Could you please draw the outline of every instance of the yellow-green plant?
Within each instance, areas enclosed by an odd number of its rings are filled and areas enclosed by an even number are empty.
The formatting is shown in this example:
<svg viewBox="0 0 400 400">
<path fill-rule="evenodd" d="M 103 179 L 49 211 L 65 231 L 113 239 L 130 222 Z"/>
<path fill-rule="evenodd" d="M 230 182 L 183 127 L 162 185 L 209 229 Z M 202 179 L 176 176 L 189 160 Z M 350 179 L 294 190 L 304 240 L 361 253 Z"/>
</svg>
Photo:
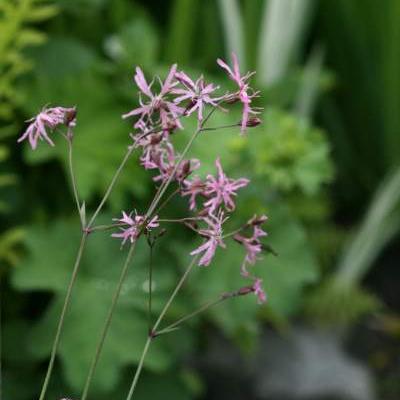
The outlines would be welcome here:
<svg viewBox="0 0 400 400">
<path fill-rule="evenodd" d="M 41 22 L 53 16 L 57 13 L 57 7 L 43 0 L 2 0 L 0 3 L 0 118 L 8 119 L 11 115 L 14 104 L 17 102 L 18 94 L 15 87 L 16 78 L 31 68 L 32 62 L 25 56 L 24 51 L 27 47 L 39 45 L 45 41 L 45 35 L 32 26 L 36 23 Z"/>
</svg>

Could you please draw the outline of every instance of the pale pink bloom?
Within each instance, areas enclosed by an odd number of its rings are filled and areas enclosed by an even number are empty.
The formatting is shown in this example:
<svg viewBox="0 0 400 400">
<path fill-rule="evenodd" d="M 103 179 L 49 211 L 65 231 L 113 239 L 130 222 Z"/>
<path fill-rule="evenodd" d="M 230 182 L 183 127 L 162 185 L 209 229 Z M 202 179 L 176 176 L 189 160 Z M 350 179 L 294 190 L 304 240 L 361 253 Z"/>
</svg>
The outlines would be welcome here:
<svg viewBox="0 0 400 400">
<path fill-rule="evenodd" d="M 249 86 L 248 81 L 255 72 L 249 72 L 245 75 L 241 76 L 238 60 L 236 54 L 232 52 L 233 70 L 222 60 L 218 58 L 217 62 L 222 68 L 226 70 L 230 79 L 234 81 L 238 85 L 239 89 L 238 93 L 237 93 L 232 96 L 228 96 L 228 100 L 233 100 L 237 97 L 243 105 L 242 117 L 241 124 L 241 133 L 244 134 L 248 125 L 250 115 L 258 114 L 258 112 L 250 106 L 252 99 L 253 98 L 258 96 L 258 92 L 254 92 Z"/>
<path fill-rule="evenodd" d="M 253 284 L 252 288 L 254 292 L 254 293 L 257 297 L 259 305 L 260 304 L 265 303 L 267 299 L 265 292 L 262 286 L 262 280 L 258 278 L 256 278 Z"/>
<path fill-rule="evenodd" d="M 197 196 L 202 195 L 204 196 L 204 191 L 206 186 L 204 182 L 198 177 L 196 175 L 191 181 L 187 180 L 186 179 L 183 183 L 183 187 L 181 191 L 182 196 L 190 196 L 189 201 L 190 210 L 192 210 L 196 209 L 196 200 Z"/>
<path fill-rule="evenodd" d="M 151 153 L 147 164 L 142 164 L 149 169 L 159 169 L 159 174 L 152 179 L 155 181 L 165 181 L 170 178 L 175 169 L 179 155 L 175 153 L 174 147 L 170 142 L 166 141 L 163 145 L 158 148 L 158 150 Z M 196 169 L 200 168 L 200 161 L 196 159 L 189 160 L 184 160 L 180 163 L 173 176 L 172 179 L 178 182 L 183 182 L 186 177 Z"/>
<path fill-rule="evenodd" d="M 143 95 L 148 98 L 148 102 L 143 102 L 141 95 L 139 101 L 140 107 L 136 108 L 122 116 L 124 119 L 133 116 L 139 116 L 139 121 L 134 125 L 137 129 L 140 123 L 144 121 L 147 125 L 151 120 L 155 111 L 158 113 L 159 121 L 155 121 L 161 123 L 162 129 L 169 130 L 173 127 L 182 127 L 179 121 L 179 117 L 183 114 L 184 109 L 178 106 L 172 101 L 168 100 L 168 96 L 172 90 L 178 83 L 175 79 L 175 75 L 177 67 L 175 63 L 171 68 L 167 77 L 164 82 L 159 81 L 161 88 L 159 94 L 154 94 L 151 89 L 152 84 L 148 84 L 140 67 L 136 67 L 136 73 L 134 78 L 137 85 Z"/>
<path fill-rule="evenodd" d="M 132 218 L 133 211 L 129 215 L 123 211 L 122 214 L 122 218 L 118 219 L 112 219 L 117 222 L 117 224 L 120 228 L 121 232 L 117 233 L 114 233 L 110 236 L 118 238 L 122 238 L 122 244 L 123 246 L 128 239 L 132 243 L 137 239 L 143 229 L 148 231 L 159 226 L 158 220 L 158 216 L 155 216 L 145 224 L 145 217 L 141 215 L 138 215 L 135 210 L 135 214 Z"/>
<path fill-rule="evenodd" d="M 201 229 L 197 231 L 203 237 L 207 238 L 206 242 L 190 253 L 192 255 L 203 253 L 203 254 L 198 263 L 199 266 L 208 266 L 211 262 L 215 254 L 216 250 L 218 246 L 225 248 L 226 246 L 222 239 L 222 226 L 225 221 L 223 212 L 219 212 L 218 216 L 210 215 L 202 219 L 208 225 L 207 229 Z"/>
<path fill-rule="evenodd" d="M 209 213 L 212 213 L 223 203 L 228 211 L 233 211 L 235 208 L 235 203 L 233 197 L 237 195 L 236 191 L 249 183 L 249 180 L 245 178 L 235 179 L 228 178 L 223 171 L 219 157 L 216 161 L 217 172 L 217 176 L 208 175 L 206 181 L 206 187 L 204 194 L 210 199 L 203 205 L 208 209 Z"/>
<path fill-rule="evenodd" d="M 194 82 L 191 78 L 182 71 L 175 74 L 176 79 L 183 85 L 183 88 L 174 88 L 171 93 L 181 95 L 173 100 L 177 104 L 178 104 L 184 101 L 189 101 L 189 104 L 186 108 L 185 115 L 190 115 L 197 110 L 198 116 L 198 120 L 200 123 L 203 119 L 203 109 L 205 104 L 209 104 L 215 107 L 219 105 L 215 102 L 219 99 L 211 98 L 210 94 L 219 88 L 210 83 L 211 84 L 205 84 L 203 76 L 202 76 Z"/>
<path fill-rule="evenodd" d="M 261 253 L 263 247 L 260 238 L 265 236 L 268 234 L 259 226 L 266 221 L 267 217 L 265 216 L 258 217 L 254 216 L 247 224 L 253 226 L 253 233 L 251 237 L 246 237 L 240 234 L 236 234 L 234 237 L 235 240 L 243 245 L 246 251 L 245 257 L 241 267 L 241 274 L 246 277 L 250 275 L 247 268 L 248 265 L 254 265 L 259 258 L 259 254 Z"/>
<path fill-rule="evenodd" d="M 76 123 L 76 108 L 53 107 L 55 108 L 45 108 L 35 117 L 26 122 L 31 122 L 24 134 L 16 141 L 21 142 L 27 138 L 33 150 L 36 149 L 38 140 L 44 140 L 52 146 L 54 146 L 54 142 L 50 138 L 46 129 L 52 131 L 56 128 L 61 125 L 68 127 L 74 127 Z"/>
</svg>

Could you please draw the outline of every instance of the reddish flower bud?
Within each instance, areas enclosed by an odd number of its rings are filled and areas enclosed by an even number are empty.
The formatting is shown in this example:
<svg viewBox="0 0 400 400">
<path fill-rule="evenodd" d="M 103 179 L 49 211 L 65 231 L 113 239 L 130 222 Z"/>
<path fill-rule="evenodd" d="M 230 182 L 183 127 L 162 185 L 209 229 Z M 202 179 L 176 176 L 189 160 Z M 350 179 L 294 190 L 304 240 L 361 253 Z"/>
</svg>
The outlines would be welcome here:
<svg viewBox="0 0 400 400">
<path fill-rule="evenodd" d="M 76 118 L 77 112 L 76 108 L 74 107 L 66 110 L 64 117 L 64 123 L 67 127 L 74 123 Z"/>
<path fill-rule="evenodd" d="M 259 216 L 255 215 L 249 220 L 248 219 L 247 225 L 250 226 L 258 226 L 263 224 L 268 218 L 267 216 L 263 215 Z"/>
<path fill-rule="evenodd" d="M 152 134 L 150 137 L 150 143 L 151 145 L 155 145 L 161 142 L 162 140 L 162 135 L 156 134 Z"/>
<path fill-rule="evenodd" d="M 250 117 L 246 122 L 246 126 L 249 127 L 255 127 L 261 124 L 262 122 L 262 120 L 260 118 L 256 117 Z M 240 124 L 241 126 L 241 123 Z"/>
</svg>

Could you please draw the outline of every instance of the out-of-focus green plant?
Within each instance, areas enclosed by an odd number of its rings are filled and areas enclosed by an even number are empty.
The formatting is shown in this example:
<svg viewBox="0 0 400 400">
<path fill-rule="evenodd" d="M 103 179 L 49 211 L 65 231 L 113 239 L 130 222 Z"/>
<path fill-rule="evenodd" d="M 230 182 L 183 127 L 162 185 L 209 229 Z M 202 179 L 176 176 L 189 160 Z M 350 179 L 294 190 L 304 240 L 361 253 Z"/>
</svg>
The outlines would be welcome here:
<svg viewBox="0 0 400 400">
<path fill-rule="evenodd" d="M 314 195 L 320 190 L 321 184 L 330 182 L 333 175 L 333 167 L 329 157 L 330 148 L 321 130 L 311 126 L 309 122 L 295 117 L 291 114 L 276 110 L 270 109 L 263 115 L 266 122 L 265 131 L 261 134 L 255 135 L 256 137 L 249 145 L 249 159 L 257 177 L 265 180 L 266 184 L 281 191 L 286 192 L 297 188 L 307 195 Z"/>
<path fill-rule="evenodd" d="M 261 37 L 257 31 L 266 2 L 257 0 L 237 4 L 242 5 L 221 16 L 229 2 L 203 2 L 177 0 L 170 3 L 168 28 L 156 22 L 135 3 L 129 0 L 115 0 L 112 6 L 103 0 L 58 1 L 66 13 L 57 17 L 57 25 L 48 28 L 49 42 L 32 54 L 36 67 L 19 88 L 22 98 L 21 109 L 26 116 L 33 115 L 45 103 L 79 106 L 78 123 L 74 140 L 79 192 L 90 201 L 103 192 L 127 142 L 130 126 L 119 117 L 130 109 L 136 92 L 131 80 L 134 64 L 141 64 L 146 71 L 163 71 L 166 60 L 195 68 L 213 61 L 222 53 L 221 28 L 229 33 L 237 20 L 245 27 L 235 39 L 235 43 L 251 43 L 245 50 L 249 67 L 256 67 L 252 53 Z M 319 268 L 314 248 L 308 239 L 307 229 L 288 202 L 288 192 L 295 193 L 298 198 L 313 201 L 332 176 L 328 145 L 323 132 L 312 126 L 311 117 L 316 93 L 321 87 L 320 60 L 317 56 L 309 80 L 302 68 L 297 68 L 287 90 L 285 84 L 274 89 L 277 98 L 290 97 L 290 102 L 281 102 L 263 114 L 264 125 L 250 133 L 257 146 L 247 148 L 242 140 L 231 136 L 228 131 L 209 136 L 193 147 L 193 154 L 203 159 L 206 169 L 213 170 L 212 160 L 217 153 L 226 161 L 227 171 L 248 176 L 255 181 L 254 189 L 238 206 L 238 218 L 233 225 L 247 219 L 246 210 L 253 209 L 271 216 L 268 229 L 271 233 L 271 243 L 279 257 L 266 253 L 259 267 L 269 295 L 269 305 L 263 312 L 251 301 L 232 302 L 206 314 L 204 318 L 244 349 L 254 348 L 260 325 L 254 322 L 257 312 L 262 319 L 283 322 L 300 310 L 304 288 L 318 280 Z M 22 321 L 22 313 L 16 312 L 7 336 L 15 348 L 16 333 L 24 322 L 25 369 L 37 370 L 49 354 L 51 338 L 74 251 L 74 243 L 65 243 L 65 237 L 75 238 L 74 221 L 65 217 L 70 211 L 63 201 L 70 195 L 60 190 L 67 164 L 58 142 L 54 150 L 41 146 L 34 153 L 23 152 L 23 161 L 29 166 L 22 193 L 35 194 L 34 211 L 27 221 L 26 257 L 13 271 L 11 282 L 14 291 L 20 296 L 33 293 L 34 298 L 52 298 L 43 307 L 43 312 L 32 321 Z M 105 304 L 116 281 L 114 266 L 121 256 L 118 246 L 102 236 L 94 237 L 83 263 L 83 272 L 62 339 L 56 387 L 50 389 L 55 395 L 70 387 L 70 393 L 78 392 L 82 384 L 82 376 L 90 361 L 90 336 L 99 329 Z M 124 382 L 124 367 L 138 361 L 139 339 L 145 336 L 144 306 L 139 299 L 146 286 L 144 271 L 147 260 L 146 249 L 140 249 L 142 256 L 128 280 L 93 388 L 97 398 L 121 397 L 120 387 Z M 184 331 L 156 347 L 146 366 L 147 377 L 138 388 L 139 398 L 152 396 L 150 377 L 175 375 L 165 385 L 165 397 L 191 399 L 195 394 L 176 366 L 181 355 L 199 341 L 198 329 L 203 321 L 192 321 Z M 229 287 L 233 289 L 238 285 L 238 271 L 232 269 L 244 255 L 239 247 L 230 255 L 220 254 L 216 267 L 198 274 L 171 309 L 171 321 Z M 181 268 L 177 254 L 193 249 L 190 235 L 182 237 L 171 229 L 167 234 L 173 238 L 173 244 L 161 249 L 161 256 L 155 260 L 155 309 L 160 306 Z M 148 195 L 145 178 L 133 159 L 117 186 L 111 207 L 134 207 Z M 291 53 L 279 78 L 285 81 L 292 72 L 294 56 L 302 35 L 292 35 L 290 40 L 298 42 L 287 46 Z M 16 393 L 12 398 L 32 398 L 40 383 L 24 388 L 29 394 Z M 21 360 L 13 360 L 10 382 L 17 380 L 21 369 Z M 276 102 L 268 87 L 259 105 Z M 227 56 L 237 45 L 225 34 Z M 49 178 L 44 188 L 36 178 L 44 171 Z M 214 119 L 215 125 L 227 125 L 223 114 Z M 284 103 L 292 107 L 284 111 L 279 107 Z M 297 119 L 296 112 L 310 120 Z M 250 39 L 251 34 L 258 38 L 254 44 Z M 162 387 L 168 378 L 160 378 Z M 179 206 L 170 212 L 180 212 Z"/>
<path fill-rule="evenodd" d="M 362 279 L 373 265 L 378 255 L 400 229 L 400 215 L 399 211 L 400 197 L 400 167 L 395 172 L 391 173 L 380 186 L 373 198 L 362 222 L 345 248 L 339 260 L 337 268 L 326 284 L 317 289 L 308 302 L 308 311 L 315 317 L 324 322 L 333 322 L 350 323 L 365 313 L 376 310 L 379 305 L 377 298 L 363 290 L 360 285 Z"/>
<path fill-rule="evenodd" d="M 334 147 L 338 173 L 335 194 L 338 203 L 349 218 L 359 217 L 363 209 L 360 205 L 366 198 L 370 198 L 383 177 L 391 168 L 395 168 L 400 162 L 400 80 L 400 23 L 400 1 L 390 0 L 379 2 L 373 0 L 357 1 L 338 0 L 338 1 L 318 1 L 317 20 L 317 27 L 320 39 L 324 44 L 327 66 L 335 70 L 336 80 L 335 90 L 323 97 L 320 109 L 322 120 L 329 132 Z"/>
<path fill-rule="evenodd" d="M 43 0 L 3 0 L 0 4 L 0 118 L 10 118 L 12 110 L 12 105 L 17 101 L 18 93 L 15 87 L 15 81 L 17 77 L 31 68 L 33 64 L 27 58 L 23 51 L 28 47 L 41 44 L 45 41 L 46 35 L 31 25 L 35 23 L 41 22 L 55 15 L 58 11 L 57 7 Z"/>
</svg>

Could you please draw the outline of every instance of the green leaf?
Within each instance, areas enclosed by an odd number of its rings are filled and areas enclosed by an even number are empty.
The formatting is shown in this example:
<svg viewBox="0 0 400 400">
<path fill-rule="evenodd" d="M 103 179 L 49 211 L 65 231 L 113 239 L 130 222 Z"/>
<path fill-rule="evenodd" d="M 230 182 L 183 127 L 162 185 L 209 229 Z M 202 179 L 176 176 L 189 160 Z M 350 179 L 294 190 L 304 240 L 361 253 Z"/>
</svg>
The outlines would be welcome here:
<svg viewBox="0 0 400 400">
<path fill-rule="evenodd" d="M 31 9 L 27 16 L 27 20 L 30 22 L 41 22 L 45 20 L 49 19 L 57 15 L 59 11 L 58 7 L 54 5 L 42 5 L 42 6 Z"/>
<path fill-rule="evenodd" d="M 267 305 L 259 306 L 254 295 L 250 295 L 232 299 L 225 302 L 210 311 L 213 318 L 228 334 L 238 333 L 241 327 L 250 327 L 255 324 L 257 313 L 267 311 L 286 317 L 293 314 L 300 307 L 303 288 L 318 278 L 318 266 L 312 250 L 308 244 L 306 235 L 302 227 L 297 223 L 284 206 L 272 205 L 268 211 L 269 219 L 266 226 L 269 236 L 264 240 L 265 244 L 272 246 L 280 255 L 276 257 L 268 253 L 250 270 L 263 279 L 268 298 Z M 236 290 L 252 283 L 240 276 L 240 268 L 245 255 L 244 251 L 236 242 L 227 240 L 227 249 L 218 249 L 215 259 L 209 268 L 199 268 L 192 279 L 192 289 L 196 294 L 199 305 L 215 299 L 223 293 Z"/>
<path fill-rule="evenodd" d="M 46 35 L 36 30 L 26 28 L 26 29 L 21 30 L 18 37 L 16 42 L 16 46 L 22 48 L 26 46 L 32 46 L 39 45 L 44 43 L 46 39 Z"/>
<path fill-rule="evenodd" d="M 321 131 L 311 126 L 307 121 L 296 118 L 290 114 L 278 110 L 270 109 L 262 116 L 265 122 L 248 143 L 249 155 L 255 174 L 262 178 L 266 178 L 271 187 L 284 191 L 288 191 L 298 188 L 309 196 L 317 193 L 323 183 L 329 182 L 333 175 L 333 167 L 330 158 L 330 150 L 328 142 Z"/>
<path fill-rule="evenodd" d="M 82 259 L 82 263 L 65 326 L 59 352 L 66 379 L 77 391 L 82 386 L 111 301 L 126 254 L 126 250 L 120 250 L 120 241 L 111 237 L 109 232 L 90 234 Z M 49 355 L 54 334 L 78 245 L 80 233 L 78 220 L 66 221 L 59 220 L 47 227 L 34 227 L 29 230 L 26 237 L 26 244 L 29 256 L 14 271 L 12 280 L 15 288 L 26 291 L 46 290 L 54 294 L 54 298 L 35 327 L 30 331 L 30 352 L 35 359 L 42 359 Z M 131 269 L 122 289 L 120 300 L 114 315 L 112 324 L 95 378 L 94 388 L 100 391 L 109 390 L 114 387 L 124 366 L 138 362 L 148 331 L 146 312 L 146 292 L 148 252 L 147 246 L 142 239 L 138 246 Z M 155 259 L 153 305 L 155 314 L 160 311 L 175 281 L 175 257 L 160 248 Z M 145 365 L 151 371 L 164 371 L 181 351 L 185 350 L 190 341 L 191 334 L 185 333 L 185 338 L 178 334 L 175 338 L 179 342 L 164 340 L 155 341 Z M 107 217 L 98 223 L 109 223 L 112 217 Z"/>
</svg>

